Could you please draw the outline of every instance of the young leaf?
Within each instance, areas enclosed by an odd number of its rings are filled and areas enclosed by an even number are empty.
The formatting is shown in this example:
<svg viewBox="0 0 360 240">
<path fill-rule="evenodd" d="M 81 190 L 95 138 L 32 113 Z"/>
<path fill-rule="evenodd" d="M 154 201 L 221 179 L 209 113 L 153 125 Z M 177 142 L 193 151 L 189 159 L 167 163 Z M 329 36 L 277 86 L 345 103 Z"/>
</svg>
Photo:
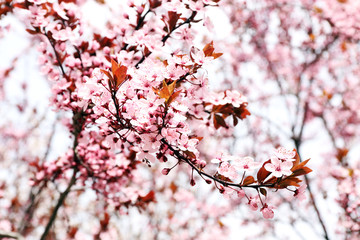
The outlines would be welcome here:
<svg viewBox="0 0 360 240">
<path fill-rule="evenodd" d="M 221 127 L 228 128 L 228 127 L 225 122 L 225 121 L 222 116 L 218 115 L 219 114 L 214 114 L 214 126 L 217 130 L 221 125 Z"/>
<path fill-rule="evenodd" d="M 255 180 L 253 176 L 248 176 L 244 179 L 243 184 L 243 185 L 247 185 L 251 184 L 255 182 Z"/>
<path fill-rule="evenodd" d="M 295 177 L 291 176 L 292 177 L 288 177 L 280 181 L 280 182 L 277 186 L 277 188 L 285 188 L 289 186 L 292 186 L 299 187 L 299 182 L 300 184 L 301 180 Z"/>
<path fill-rule="evenodd" d="M 307 174 L 313 171 L 309 168 L 307 167 L 302 167 L 302 168 L 295 170 L 291 176 L 299 176 Z"/>
<path fill-rule="evenodd" d="M 257 179 L 259 183 L 262 183 L 271 173 L 265 169 L 264 165 L 265 167 L 265 163 L 266 164 L 271 162 L 271 160 L 267 160 L 269 161 L 264 162 L 263 166 L 260 168 L 257 174 Z"/>
<path fill-rule="evenodd" d="M 112 82 L 113 80 L 113 78 L 109 72 L 105 70 L 101 69 L 99 70 L 106 75 Z"/>
<path fill-rule="evenodd" d="M 181 92 L 181 90 L 174 92 L 170 97 L 167 102 L 169 104 L 171 104 Z"/>
<path fill-rule="evenodd" d="M 203 49 L 203 51 L 206 57 L 211 56 L 213 53 L 214 49 L 213 45 L 213 41 L 211 41 L 211 42 L 205 45 Z"/>
<path fill-rule="evenodd" d="M 294 172 L 299 169 L 303 168 L 308 162 L 310 159 L 308 159 L 296 165 L 295 164 L 297 163 L 297 159 L 294 164 L 294 165 L 291 169 L 292 172 Z"/>
<path fill-rule="evenodd" d="M 264 188 L 260 188 L 260 193 L 264 196 L 266 197 L 267 195 L 267 190 Z"/>
<path fill-rule="evenodd" d="M 126 79 L 127 73 L 127 68 L 128 67 L 120 65 L 122 66 L 119 66 L 119 67 L 114 74 L 116 83 L 116 89 L 124 83 Z"/>
</svg>

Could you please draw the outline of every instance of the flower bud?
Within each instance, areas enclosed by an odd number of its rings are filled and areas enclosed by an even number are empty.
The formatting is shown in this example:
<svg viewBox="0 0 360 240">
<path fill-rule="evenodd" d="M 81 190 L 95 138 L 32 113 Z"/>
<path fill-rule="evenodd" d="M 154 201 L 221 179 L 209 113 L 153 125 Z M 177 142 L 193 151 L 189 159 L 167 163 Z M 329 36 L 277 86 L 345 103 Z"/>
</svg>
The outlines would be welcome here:
<svg viewBox="0 0 360 240">
<path fill-rule="evenodd" d="M 200 164 L 200 168 L 205 168 L 206 164 L 207 163 L 203 160 L 201 160 L 199 166 Z"/>
<path fill-rule="evenodd" d="M 165 168 L 161 171 L 163 175 L 168 175 L 171 169 L 167 168 Z"/>
</svg>

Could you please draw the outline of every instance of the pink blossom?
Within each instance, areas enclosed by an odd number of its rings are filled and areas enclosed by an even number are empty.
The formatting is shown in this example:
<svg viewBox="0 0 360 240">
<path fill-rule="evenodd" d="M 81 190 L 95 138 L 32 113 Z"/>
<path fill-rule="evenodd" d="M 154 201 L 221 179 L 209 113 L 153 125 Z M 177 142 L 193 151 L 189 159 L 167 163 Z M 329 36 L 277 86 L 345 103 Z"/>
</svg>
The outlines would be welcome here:
<svg viewBox="0 0 360 240">
<path fill-rule="evenodd" d="M 256 198 L 253 198 L 251 196 L 248 202 L 248 204 L 249 206 L 252 211 L 256 211 L 258 208 L 258 202 Z"/>
<path fill-rule="evenodd" d="M 295 155 L 295 151 L 291 150 L 288 150 L 283 147 L 278 147 L 280 148 L 277 148 L 275 152 L 275 156 L 280 159 L 290 161 L 295 161 L 295 158 L 294 160 L 296 153 Z"/>
<path fill-rule="evenodd" d="M 272 211 L 273 207 L 271 207 L 266 204 L 265 204 L 263 208 L 260 210 L 263 215 L 264 218 L 267 219 L 271 219 L 274 217 L 274 213 L 273 209 Z"/>
<path fill-rule="evenodd" d="M 213 59 L 213 57 L 206 57 L 203 51 L 196 49 L 193 50 L 194 53 L 191 55 L 194 60 L 194 62 L 200 65 L 204 65 L 209 62 L 209 61 Z"/>
<path fill-rule="evenodd" d="M 295 190 L 294 196 L 298 199 L 300 200 L 298 201 L 302 201 L 306 199 L 306 195 L 305 194 L 307 186 L 306 184 L 302 184 L 299 188 Z"/>
<path fill-rule="evenodd" d="M 198 12 L 202 10 L 203 10 L 204 6 L 203 2 L 202 1 L 198 1 L 194 2 L 195 1 L 189 1 L 189 5 L 190 9 L 194 11 L 198 11 Z"/>
<path fill-rule="evenodd" d="M 242 95 L 242 94 L 237 91 L 233 90 L 231 91 L 227 90 L 225 93 L 226 95 L 225 100 L 226 100 L 235 107 L 240 107 L 240 105 L 241 105 L 247 102 L 247 101 L 246 97 Z"/>
<path fill-rule="evenodd" d="M 271 157 L 271 163 L 269 163 L 265 164 L 265 169 L 270 172 L 271 172 L 271 176 L 270 174 L 269 178 L 274 177 L 279 178 L 283 176 L 283 175 L 288 176 L 292 174 L 291 169 L 293 165 L 292 162 L 287 161 L 283 161 L 279 159 L 276 157 Z"/>
<path fill-rule="evenodd" d="M 243 158 L 237 158 L 233 160 L 233 166 L 239 171 L 246 170 L 244 171 L 253 170 L 259 168 L 261 165 L 261 163 L 257 162 L 256 163 L 252 157 L 245 157 Z"/>
<path fill-rule="evenodd" d="M 238 173 L 237 173 L 236 169 L 227 162 L 222 162 L 219 167 L 218 169 L 218 173 L 222 175 L 231 179 L 236 179 L 238 177 Z"/>
<path fill-rule="evenodd" d="M 245 191 L 243 189 L 239 189 L 237 192 L 237 195 L 239 199 L 240 199 L 244 197 L 245 197 Z"/>
<path fill-rule="evenodd" d="M 226 199 L 235 199 L 237 195 L 237 191 L 231 188 L 227 187 L 223 189 L 225 190 L 224 191 L 223 194 Z"/>
</svg>

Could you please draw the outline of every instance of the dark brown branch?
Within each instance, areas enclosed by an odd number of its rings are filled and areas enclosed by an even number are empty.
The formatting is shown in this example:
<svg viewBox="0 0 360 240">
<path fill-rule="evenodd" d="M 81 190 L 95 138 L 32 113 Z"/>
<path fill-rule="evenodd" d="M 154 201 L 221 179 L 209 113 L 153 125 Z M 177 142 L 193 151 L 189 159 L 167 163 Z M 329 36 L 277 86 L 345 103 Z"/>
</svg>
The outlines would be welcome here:
<svg viewBox="0 0 360 240">
<path fill-rule="evenodd" d="M 150 9 L 141 17 L 140 18 L 138 22 L 136 28 L 135 26 L 135 30 L 139 30 L 143 25 L 145 19 L 147 15 L 147 14 L 151 12 L 151 9 Z"/>
<path fill-rule="evenodd" d="M 194 170 L 201 176 L 204 176 L 214 181 L 223 185 L 224 186 L 231 186 L 241 188 L 252 188 L 257 189 L 261 187 L 271 187 L 269 188 L 275 187 L 275 184 L 265 184 L 247 185 L 243 185 L 240 183 L 234 183 L 222 180 L 211 175 L 205 172 L 204 172 L 195 165 L 191 160 L 184 156 L 177 150 L 172 147 L 165 139 L 160 140 L 172 151 L 173 151 L 175 156 L 180 160 L 185 162 Z"/>
<path fill-rule="evenodd" d="M 183 25 L 190 23 L 194 18 L 196 16 L 197 12 L 195 11 L 193 11 L 190 17 L 189 17 L 183 22 L 172 29 L 168 34 L 164 36 L 162 40 L 163 44 L 165 44 L 165 43 L 172 33 L 177 29 Z"/>
<path fill-rule="evenodd" d="M 58 54 L 55 48 L 55 46 L 53 42 L 48 35 L 46 31 L 44 34 L 47 38 L 49 40 L 50 44 L 52 47 L 57 60 L 59 66 L 61 70 L 63 76 L 66 78 L 66 74 L 61 62 L 60 56 Z"/>
<path fill-rule="evenodd" d="M 38 197 L 44 189 L 45 188 L 48 181 L 46 180 L 44 180 L 41 185 L 38 189 L 36 193 L 33 192 L 34 188 L 34 186 L 30 191 L 29 200 L 30 202 L 26 209 L 22 220 L 18 229 L 18 230 L 20 234 L 24 234 L 28 226 L 28 225 L 32 218 L 35 210 L 38 203 L 37 199 Z"/>
<path fill-rule="evenodd" d="M 76 183 L 76 175 L 78 171 L 76 168 L 73 170 L 73 174 L 67 187 L 65 191 L 61 193 L 58 201 L 53 211 L 42 235 L 40 239 L 43 240 L 45 240 L 56 218 L 58 211 L 63 204 L 66 198 L 70 191 L 72 186 Z"/>
<path fill-rule="evenodd" d="M 310 181 L 307 175 L 305 175 L 305 183 L 306 181 L 308 191 L 310 196 L 310 200 L 313 207 L 316 213 L 319 223 L 320 223 L 324 233 L 323 237 L 327 240 L 330 240 L 327 229 L 325 225 L 322 217 L 316 202 L 313 192 L 311 188 Z M 294 138 L 294 144 L 295 142 L 296 149 L 299 155 L 300 161 L 302 161 L 301 158 L 301 156 L 299 150 L 301 143 L 301 139 L 297 139 L 297 142 Z"/>
<path fill-rule="evenodd" d="M 189 17 L 183 22 L 178 25 L 162 38 L 163 45 L 165 45 L 165 43 L 172 33 L 177 29 L 183 25 L 190 23 L 193 20 L 197 13 L 196 11 L 193 11 L 190 17 Z M 150 52 L 147 54 L 142 56 L 142 57 L 139 61 L 135 66 L 137 69 L 141 63 L 150 55 L 151 55 L 151 52 Z"/>
</svg>

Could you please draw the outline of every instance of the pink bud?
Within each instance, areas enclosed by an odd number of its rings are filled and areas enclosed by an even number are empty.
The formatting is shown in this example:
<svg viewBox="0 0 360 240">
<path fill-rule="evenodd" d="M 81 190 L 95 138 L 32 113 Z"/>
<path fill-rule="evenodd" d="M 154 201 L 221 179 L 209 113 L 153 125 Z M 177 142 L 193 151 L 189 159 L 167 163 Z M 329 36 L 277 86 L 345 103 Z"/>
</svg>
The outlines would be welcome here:
<svg viewBox="0 0 360 240">
<path fill-rule="evenodd" d="M 163 176 L 164 175 L 168 175 L 171 169 L 167 168 L 164 168 L 162 171 Z"/>
<path fill-rule="evenodd" d="M 190 182 L 190 185 L 193 186 L 196 184 L 195 180 L 192 178 Z"/>
<path fill-rule="evenodd" d="M 244 197 L 245 195 L 245 191 L 241 189 L 237 192 L 237 194 L 240 199 Z"/>
<path fill-rule="evenodd" d="M 255 201 L 251 200 L 250 199 L 248 203 L 249 205 L 251 210 L 256 211 L 258 209 L 258 205 Z"/>
<path fill-rule="evenodd" d="M 263 208 L 261 210 L 262 213 L 264 218 L 267 219 L 272 219 L 274 217 L 274 213 L 272 209 L 272 207 L 268 207 L 266 203 Z"/>
</svg>

